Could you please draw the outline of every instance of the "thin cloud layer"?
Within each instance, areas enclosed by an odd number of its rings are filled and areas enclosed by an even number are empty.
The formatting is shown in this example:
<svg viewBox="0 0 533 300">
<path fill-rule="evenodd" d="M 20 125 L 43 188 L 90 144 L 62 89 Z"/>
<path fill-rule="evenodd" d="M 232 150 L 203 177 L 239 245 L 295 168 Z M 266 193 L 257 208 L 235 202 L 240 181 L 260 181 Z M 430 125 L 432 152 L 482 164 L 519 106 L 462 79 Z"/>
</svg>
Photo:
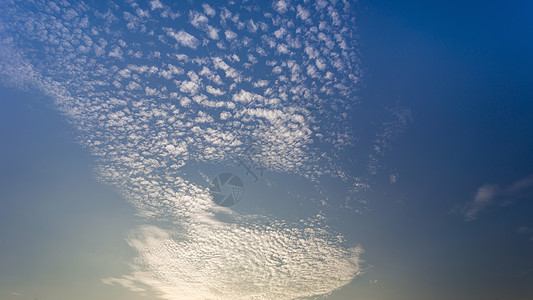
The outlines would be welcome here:
<svg viewBox="0 0 533 300">
<path fill-rule="evenodd" d="M 187 235 L 172 233 L 176 231 L 165 230 L 154 226 L 143 226 L 134 231 L 128 239 L 131 246 L 140 254 L 132 276 L 105 279 L 104 283 L 116 283 L 132 289 L 143 285 L 150 286 L 165 299 L 202 299 L 209 298 L 232 299 L 292 299 L 326 294 L 348 283 L 361 272 L 359 255 L 363 252 L 360 247 L 348 248 L 342 247 L 341 237 L 331 235 L 323 230 L 313 230 L 308 227 L 294 228 L 286 224 L 262 225 L 257 223 L 241 226 L 208 222 L 187 227 Z"/>
<path fill-rule="evenodd" d="M 523 198 L 531 194 L 533 190 L 533 176 L 529 176 L 518 180 L 507 186 L 502 187 L 494 184 L 486 184 L 478 188 L 477 192 L 473 200 L 463 205 L 460 210 L 465 217 L 465 220 L 472 221 L 478 218 L 478 215 L 492 205 L 507 206 L 512 204 L 517 200 L 515 199 Z"/>
<path fill-rule="evenodd" d="M 475 220 L 480 212 L 493 202 L 497 195 L 498 195 L 499 189 L 497 185 L 489 185 L 487 184 L 482 186 L 478 189 L 473 201 L 469 203 L 464 213 L 466 221 L 470 221 Z"/>
</svg>

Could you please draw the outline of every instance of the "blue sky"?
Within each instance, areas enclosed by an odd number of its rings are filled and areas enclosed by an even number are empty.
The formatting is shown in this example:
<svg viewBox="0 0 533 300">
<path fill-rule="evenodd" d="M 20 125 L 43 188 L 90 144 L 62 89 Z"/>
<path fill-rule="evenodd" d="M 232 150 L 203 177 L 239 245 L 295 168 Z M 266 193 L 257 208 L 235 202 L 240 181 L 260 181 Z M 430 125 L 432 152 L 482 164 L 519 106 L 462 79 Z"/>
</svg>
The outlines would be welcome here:
<svg viewBox="0 0 533 300">
<path fill-rule="evenodd" d="M 376 1 L 327 1 L 189 2 L 177 4 L 164 1 L 61 3 L 39 1 L 32 5 L 18 1 L 1 3 L 0 32 L 1 202 L 0 295 L 2 299 L 406 299 L 527 299 L 533 297 L 533 224 L 531 220 L 533 188 L 533 102 L 531 40 L 533 6 L 525 1 L 511 3 L 450 1 L 443 3 Z M 239 204 L 225 209 L 210 201 L 210 180 L 224 171 L 241 177 L 245 192 Z M 249 157 L 240 154 L 247 149 L 255 149 Z"/>
</svg>

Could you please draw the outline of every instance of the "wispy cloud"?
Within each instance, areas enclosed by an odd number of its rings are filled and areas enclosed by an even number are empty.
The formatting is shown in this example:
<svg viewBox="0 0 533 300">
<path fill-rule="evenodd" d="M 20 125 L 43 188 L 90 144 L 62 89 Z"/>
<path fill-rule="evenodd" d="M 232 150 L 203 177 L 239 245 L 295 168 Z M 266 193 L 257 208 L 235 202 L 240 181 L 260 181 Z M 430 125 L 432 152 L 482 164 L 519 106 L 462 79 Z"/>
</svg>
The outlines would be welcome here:
<svg viewBox="0 0 533 300">
<path fill-rule="evenodd" d="M 498 194 L 499 190 L 497 185 L 490 185 L 486 184 L 478 188 L 475 196 L 473 201 L 467 204 L 464 210 L 464 215 L 466 220 L 469 221 L 475 220 L 480 212 L 493 202 Z"/>
<path fill-rule="evenodd" d="M 473 200 L 459 207 L 458 209 L 464 216 L 466 221 L 472 221 L 478 218 L 479 213 L 491 206 L 497 205 L 500 206 L 507 206 L 512 204 L 516 199 L 524 197 L 533 191 L 533 176 L 529 176 L 518 180 L 507 186 L 502 187 L 495 184 L 486 184 L 478 188 Z"/>
<path fill-rule="evenodd" d="M 509 197 L 518 197 L 532 191 L 533 187 L 533 176 L 529 176 L 529 177 L 524 178 L 517 181 L 512 184 L 507 188 L 506 193 Z"/>
</svg>

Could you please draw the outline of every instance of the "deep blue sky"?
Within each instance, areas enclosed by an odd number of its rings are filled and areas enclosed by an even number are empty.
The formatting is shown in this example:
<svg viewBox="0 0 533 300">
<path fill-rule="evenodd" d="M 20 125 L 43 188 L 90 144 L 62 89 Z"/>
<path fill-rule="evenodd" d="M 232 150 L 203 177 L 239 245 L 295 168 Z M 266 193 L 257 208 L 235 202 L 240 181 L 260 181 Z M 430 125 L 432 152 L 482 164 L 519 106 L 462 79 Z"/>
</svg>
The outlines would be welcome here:
<svg viewBox="0 0 533 300">
<path fill-rule="evenodd" d="M 367 234 L 368 258 L 375 266 L 375 272 L 383 276 L 382 287 L 393 286 L 394 291 L 382 292 L 377 288 L 364 299 L 529 299 L 533 297 L 533 243 L 523 227 L 531 227 L 532 197 L 531 190 L 512 200 L 512 204 L 497 204 L 481 213 L 476 220 L 466 222 L 454 208 L 474 198 L 477 188 L 485 184 L 509 185 L 533 174 L 533 56 L 533 21 L 533 5 L 525 0 L 506 3 L 499 1 L 448 1 L 437 3 L 422 1 L 360 1 L 357 7 L 360 41 L 367 78 L 361 97 L 388 105 L 392 100 L 411 108 L 413 120 L 404 134 L 399 137 L 385 160 L 400 171 L 399 182 L 391 187 L 375 188 L 377 201 L 373 202 L 371 212 L 360 217 L 372 223 L 372 234 Z"/>
</svg>

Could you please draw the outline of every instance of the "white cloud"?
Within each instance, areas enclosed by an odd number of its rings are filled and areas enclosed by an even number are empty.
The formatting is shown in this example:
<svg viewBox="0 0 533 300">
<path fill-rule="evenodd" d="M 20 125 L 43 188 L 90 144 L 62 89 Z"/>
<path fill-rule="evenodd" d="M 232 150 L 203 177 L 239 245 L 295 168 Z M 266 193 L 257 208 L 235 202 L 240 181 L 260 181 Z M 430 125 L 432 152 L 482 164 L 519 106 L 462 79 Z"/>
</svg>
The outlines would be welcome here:
<svg viewBox="0 0 533 300">
<path fill-rule="evenodd" d="M 172 37 L 180 44 L 187 47 L 195 49 L 200 45 L 200 43 L 198 39 L 192 35 L 182 30 L 175 32 L 173 29 L 169 28 L 164 28 L 167 33 L 170 37 Z"/>
<path fill-rule="evenodd" d="M 192 81 L 182 81 L 180 85 L 180 91 L 184 93 L 187 93 L 192 95 L 196 94 L 199 88 L 199 85 L 196 83 Z"/>
<path fill-rule="evenodd" d="M 158 0 L 153 0 L 151 1 L 150 2 L 150 6 L 151 10 L 154 10 L 163 8 L 163 7 L 162 3 Z"/>
<path fill-rule="evenodd" d="M 280 39 L 287 34 L 287 30 L 286 29 L 282 27 L 282 28 L 277 29 L 279 30 L 274 31 L 274 36 L 275 34 L 276 38 Z"/>
<path fill-rule="evenodd" d="M 211 94 L 216 96 L 220 96 L 225 94 L 225 92 L 217 88 L 215 88 L 209 85 L 206 86 L 206 91 Z"/>
<path fill-rule="evenodd" d="M 236 38 L 237 36 L 238 35 L 234 32 L 230 30 L 226 30 L 225 32 L 225 36 L 227 40 L 232 40 Z"/>
<path fill-rule="evenodd" d="M 121 49 L 117 46 L 115 47 L 114 47 L 112 51 L 110 51 L 108 55 L 111 57 L 114 57 L 119 59 L 123 59 L 123 53 Z"/>
<path fill-rule="evenodd" d="M 145 91 L 146 95 L 151 96 L 159 95 L 159 93 L 157 89 L 148 87 L 145 87 Z"/>
<path fill-rule="evenodd" d="M 240 90 L 240 92 L 233 95 L 232 98 L 233 101 L 246 103 L 258 101 L 262 101 L 263 99 L 264 98 L 260 95 L 243 90 Z"/>
<path fill-rule="evenodd" d="M 217 69 L 221 69 L 225 71 L 225 73 L 226 77 L 233 78 L 238 78 L 239 76 L 239 72 L 235 69 L 229 66 L 222 58 L 218 57 L 213 57 L 212 60 L 214 64 Z"/>
<path fill-rule="evenodd" d="M 315 64 L 319 70 L 324 71 L 326 69 L 326 65 L 323 59 L 319 58 L 318 57 L 315 61 Z"/>
<path fill-rule="evenodd" d="M 286 44 L 278 44 L 277 49 L 278 52 L 284 54 L 286 54 L 290 53 L 290 52 Z"/>
<path fill-rule="evenodd" d="M 306 20 L 308 20 L 310 13 L 308 10 L 299 4 L 297 7 L 297 17 L 305 21 Z"/>
<path fill-rule="evenodd" d="M 137 82 L 131 81 L 126 87 L 126 89 L 131 91 L 132 90 L 137 90 L 141 88 L 141 87 Z"/>
<path fill-rule="evenodd" d="M 277 0 L 279 1 L 274 1 L 273 4 L 272 3 L 274 9 L 280 13 L 283 14 L 289 9 L 290 5 L 290 1 L 288 0 Z"/>
<path fill-rule="evenodd" d="M 189 21 L 193 26 L 197 28 L 201 28 L 205 26 L 208 22 L 208 20 L 206 16 L 196 11 L 190 11 L 189 16 Z"/>
<path fill-rule="evenodd" d="M 141 293 L 147 291 L 143 288 L 138 286 L 133 277 L 129 276 L 125 276 L 124 278 L 111 278 L 101 279 L 102 283 L 109 285 L 117 285 L 117 284 L 123 287 L 128 289 L 133 292 L 137 292 Z"/>
<path fill-rule="evenodd" d="M 221 112 L 220 115 L 220 119 L 222 120 L 226 120 L 231 117 L 231 113 L 227 111 L 223 111 L 225 112 Z"/>
<path fill-rule="evenodd" d="M 70 20 L 78 16 L 78 14 L 74 9 L 70 8 L 68 8 L 65 13 L 64 12 L 63 18 L 67 20 Z"/>
<path fill-rule="evenodd" d="M 255 88 L 256 87 L 264 87 L 268 85 L 268 81 L 266 80 L 259 80 L 253 84 Z"/>
<path fill-rule="evenodd" d="M 306 71 L 308 75 L 314 78 L 316 78 L 317 74 L 317 70 L 315 66 L 311 65 L 308 65 L 307 67 L 307 71 Z"/>
<path fill-rule="evenodd" d="M 247 24 L 247 28 L 249 32 L 255 33 L 258 29 L 259 28 L 257 24 L 252 20 L 249 20 Z"/>
<path fill-rule="evenodd" d="M 117 283 L 135 290 L 142 286 L 151 286 L 165 299 L 221 298 L 226 299 L 249 299 L 251 295 L 259 299 L 292 299 L 309 297 L 328 293 L 350 282 L 351 278 L 361 273 L 359 257 L 363 250 L 359 247 L 343 248 L 333 235 L 309 227 L 305 228 L 291 227 L 282 224 L 243 226 L 219 222 L 203 222 L 204 217 L 190 220 L 192 225 L 187 227 L 191 234 L 186 239 L 174 237 L 173 233 L 154 226 L 143 226 L 131 233 L 128 242 L 139 254 L 137 267 L 135 272 L 122 278 L 107 279 L 105 283 Z M 142 265 L 150 267 L 141 269 Z M 207 219 L 215 220 L 208 215 Z"/>
<path fill-rule="evenodd" d="M 191 101 L 189 98 L 185 97 L 183 97 L 180 101 L 180 105 L 184 107 L 190 106 L 188 105 L 192 102 Z"/>
<path fill-rule="evenodd" d="M 145 19 L 150 17 L 150 14 L 148 10 L 144 10 L 140 8 L 137 8 L 136 11 L 137 15 L 142 19 Z"/>
<path fill-rule="evenodd" d="M 131 71 L 128 69 L 124 69 L 120 71 L 119 70 L 119 75 L 124 78 L 130 78 L 131 76 Z"/>
<path fill-rule="evenodd" d="M 208 25 L 206 30 L 209 37 L 210 38 L 214 40 L 218 40 L 219 38 L 219 34 L 218 36 L 219 29 L 213 27 L 209 25 Z"/>
<path fill-rule="evenodd" d="M 469 221 L 475 220 L 480 212 L 493 202 L 498 194 L 499 190 L 497 185 L 490 185 L 486 184 L 478 188 L 478 190 L 475 196 L 473 201 L 467 204 L 464 210 L 464 215 L 466 220 Z"/>
<path fill-rule="evenodd" d="M 325 0 L 317 0 L 315 4 L 315 7 L 317 11 L 318 11 L 322 10 L 328 6 L 328 2 Z"/>
<path fill-rule="evenodd" d="M 215 16 L 216 12 L 209 4 L 204 3 L 203 5 L 202 3 L 202 6 L 204 10 L 205 14 L 211 17 Z"/>
<path fill-rule="evenodd" d="M 393 184 L 397 182 L 399 175 L 398 173 L 394 173 L 389 175 L 389 180 L 391 184 Z"/>
</svg>

